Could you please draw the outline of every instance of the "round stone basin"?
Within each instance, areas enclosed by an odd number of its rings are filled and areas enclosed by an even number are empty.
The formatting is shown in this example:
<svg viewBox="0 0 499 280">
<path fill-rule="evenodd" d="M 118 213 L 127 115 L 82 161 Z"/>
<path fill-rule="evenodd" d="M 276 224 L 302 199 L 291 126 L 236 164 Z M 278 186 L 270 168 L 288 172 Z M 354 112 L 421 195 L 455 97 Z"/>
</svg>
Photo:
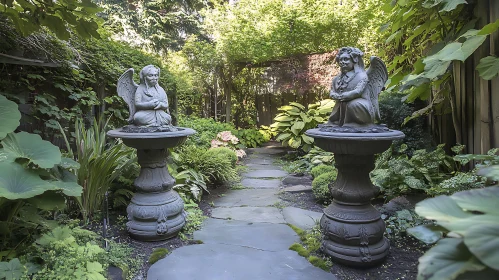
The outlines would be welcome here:
<svg viewBox="0 0 499 280">
<path fill-rule="evenodd" d="M 389 148 L 393 140 L 402 139 L 406 136 L 401 131 L 391 130 L 387 132 L 377 133 L 354 133 L 332 132 L 324 132 L 317 129 L 311 129 L 306 131 L 306 135 L 314 138 L 314 144 L 326 151 L 332 152 L 336 154 L 368 155 L 381 153 Z"/>
<path fill-rule="evenodd" d="M 141 150 L 146 149 L 162 149 L 171 148 L 179 145 L 183 143 L 187 138 L 187 137 L 196 133 L 194 129 L 180 127 L 176 127 L 179 131 L 165 132 L 139 133 L 135 133 L 123 132 L 121 128 L 113 130 L 108 131 L 107 134 L 110 137 L 117 138 L 121 138 L 125 145 Z"/>
</svg>

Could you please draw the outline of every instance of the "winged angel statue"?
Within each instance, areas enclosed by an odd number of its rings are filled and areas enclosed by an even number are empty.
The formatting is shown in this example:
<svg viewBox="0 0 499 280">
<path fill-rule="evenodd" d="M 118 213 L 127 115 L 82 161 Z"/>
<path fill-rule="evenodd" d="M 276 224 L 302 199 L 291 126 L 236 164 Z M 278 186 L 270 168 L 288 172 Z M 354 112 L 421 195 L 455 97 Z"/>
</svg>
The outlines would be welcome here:
<svg viewBox="0 0 499 280">
<path fill-rule="evenodd" d="M 158 83 L 160 69 L 153 65 L 147 65 L 139 72 L 140 82 L 138 86 L 133 80 L 134 69 L 130 67 L 118 80 L 117 87 L 118 95 L 122 97 L 128 105 L 130 116 L 128 120 L 132 126 L 127 126 L 122 129 L 131 132 L 144 132 L 167 131 L 171 131 L 175 130 L 171 123 L 171 117 L 168 111 L 168 99 L 165 91 Z"/>
<path fill-rule="evenodd" d="M 366 72 L 362 57 L 364 53 L 357 48 L 349 47 L 343 47 L 339 51 L 336 57 L 336 61 L 339 65 L 341 70 L 341 74 L 333 78 L 330 93 L 330 97 L 337 102 L 334 107 L 328 122 L 324 127 L 349 127 L 345 132 L 350 132 L 352 128 L 374 127 L 375 120 L 379 120 L 379 112 L 378 97 L 384 86 L 388 77 L 387 69 L 382 60 L 376 57 L 371 57 L 371 63 L 369 68 Z M 342 131 L 337 129 L 334 131 Z"/>
</svg>

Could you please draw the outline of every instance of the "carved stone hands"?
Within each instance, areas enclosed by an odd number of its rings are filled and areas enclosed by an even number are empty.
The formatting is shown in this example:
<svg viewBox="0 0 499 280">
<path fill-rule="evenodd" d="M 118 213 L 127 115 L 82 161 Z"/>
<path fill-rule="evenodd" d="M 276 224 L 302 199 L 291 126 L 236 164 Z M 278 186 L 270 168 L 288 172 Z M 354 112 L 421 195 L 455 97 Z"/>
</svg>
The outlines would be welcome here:
<svg viewBox="0 0 499 280">
<path fill-rule="evenodd" d="M 355 93 L 354 91 L 350 91 L 342 93 L 338 93 L 332 90 L 330 92 L 330 97 L 334 100 L 344 102 L 352 100 L 356 98 Z"/>
<path fill-rule="evenodd" d="M 167 104 L 165 103 L 167 102 L 159 101 L 158 100 L 158 104 L 155 106 L 154 110 L 167 110 L 168 108 Z"/>
</svg>

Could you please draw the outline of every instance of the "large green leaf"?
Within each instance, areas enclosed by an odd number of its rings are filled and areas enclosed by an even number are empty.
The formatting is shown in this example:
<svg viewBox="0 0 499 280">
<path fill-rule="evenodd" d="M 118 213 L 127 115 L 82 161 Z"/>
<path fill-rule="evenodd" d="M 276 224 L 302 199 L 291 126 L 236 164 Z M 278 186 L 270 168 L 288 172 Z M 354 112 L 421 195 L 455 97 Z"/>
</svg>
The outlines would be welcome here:
<svg viewBox="0 0 499 280">
<path fill-rule="evenodd" d="M 35 206 L 39 209 L 46 210 L 61 210 L 65 209 L 66 205 L 65 198 L 60 194 L 52 191 L 48 191 L 44 193 L 35 197 L 28 199 L 29 203 Z"/>
<path fill-rule="evenodd" d="M 9 153 L 16 158 L 25 158 L 42 168 L 51 168 L 56 164 L 61 163 L 61 153 L 58 147 L 55 146 L 49 142 L 41 139 L 40 135 L 24 132 L 20 132 L 15 134 L 9 134 L 2 142 L 5 152 Z"/>
<path fill-rule="evenodd" d="M 19 259 L 15 258 L 8 262 L 0 262 L 0 279 L 11 280 L 21 279 L 21 278 L 24 273 L 25 269 L 20 262 Z"/>
<path fill-rule="evenodd" d="M 295 135 L 299 135 L 300 131 L 304 128 L 305 124 L 305 123 L 301 121 L 297 121 L 299 122 L 296 122 L 292 125 L 291 130 Z"/>
<path fill-rule="evenodd" d="M 280 122 L 284 121 L 285 122 L 294 120 L 294 118 L 289 116 L 281 116 L 274 118 L 275 121 L 279 121 Z"/>
<path fill-rule="evenodd" d="M 487 187 L 487 188 L 464 191 L 453 194 L 451 198 L 462 208 L 469 211 L 476 211 L 484 213 L 493 214 L 497 215 L 499 220 L 499 208 L 497 205 L 499 201 L 499 187 Z"/>
<path fill-rule="evenodd" d="M 461 274 L 467 271 L 478 271 L 486 268 L 476 260 L 476 259 L 466 247 L 462 240 L 458 238 L 446 238 L 441 240 L 423 256 L 419 258 L 418 275 L 417 280 L 448 280 L 455 279 Z"/>
<path fill-rule="evenodd" d="M 499 224 L 490 224 L 486 225 L 477 225 L 470 228 L 466 233 L 464 240 L 464 242 L 470 251 L 482 262 L 488 266 L 497 270 L 499 270 Z"/>
<path fill-rule="evenodd" d="M 443 222 L 450 222 L 459 220 L 465 218 L 472 217 L 473 214 L 463 211 L 455 201 L 451 197 L 445 196 L 438 196 L 438 197 L 427 199 L 418 203 L 417 203 L 415 210 L 419 215 L 424 217 L 428 219 L 435 220 L 440 224 Z"/>
<path fill-rule="evenodd" d="M 51 181 L 51 183 L 55 185 L 57 189 L 60 189 L 65 195 L 75 197 L 81 196 L 83 189 L 77 182 L 63 181 Z"/>
<path fill-rule="evenodd" d="M 12 132 L 18 127 L 20 123 L 21 115 L 18 109 L 18 105 L 16 103 L 9 100 L 4 96 L 0 94 L 0 140 L 4 138 L 7 134 Z"/>
<path fill-rule="evenodd" d="M 442 233 L 442 229 L 434 226 L 432 225 L 422 225 L 407 229 L 407 233 L 408 233 L 419 240 L 427 244 L 432 244 L 436 242 L 441 239 L 443 235 Z"/>
<path fill-rule="evenodd" d="M 478 64 L 476 68 L 478 71 L 480 75 L 480 77 L 486 80 L 491 80 L 498 76 L 499 72 L 499 58 L 491 56 L 487 56 L 487 57 L 481 59 L 479 64 Z"/>
<path fill-rule="evenodd" d="M 495 181 L 499 181 L 499 165 L 495 165 L 493 166 L 492 166 L 480 169 L 477 173 L 478 175 L 483 176 Z"/>
<path fill-rule="evenodd" d="M 55 185 L 47 181 L 42 180 L 39 176 L 25 169 L 20 165 L 16 163 L 0 162 L 0 196 L 10 200 L 31 198 L 41 194 L 49 190 L 56 190 L 57 188 Z"/>
</svg>

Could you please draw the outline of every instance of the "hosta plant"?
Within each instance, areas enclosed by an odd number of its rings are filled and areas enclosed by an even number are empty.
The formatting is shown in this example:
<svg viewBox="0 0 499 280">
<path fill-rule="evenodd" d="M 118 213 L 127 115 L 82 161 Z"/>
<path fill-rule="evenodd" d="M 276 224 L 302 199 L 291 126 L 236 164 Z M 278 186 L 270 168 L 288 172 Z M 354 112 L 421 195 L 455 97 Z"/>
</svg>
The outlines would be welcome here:
<svg viewBox="0 0 499 280">
<path fill-rule="evenodd" d="M 79 196 L 83 189 L 76 183 L 76 179 L 69 170 L 79 169 L 79 164 L 70 159 L 62 157 L 60 150 L 50 142 L 42 140 L 39 135 L 23 132 L 13 133 L 19 124 L 20 114 L 17 110 L 17 104 L 0 95 L 0 113 L 2 120 L 0 127 L 0 145 L 4 148 L 0 148 L 0 259 L 11 259 L 16 253 L 15 248 L 19 249 L 28 241 L 30 236 L 37 234 L 39 230 L 50 228 L 54 225 L 54 221 L 46 219 L 46 214 L 65 209 L 66 196 Z"/>
<path fill-rule="evenodd" d="M 304 151 L 309 151 L 313 146 L 314 139 L 304 134 L 306 130 L 314 128 L 319 124 L 325 123 L 327 121 L 335 102 L 332 100 L 327 99 L 313 104 L 309 104 L 307 108 L 299 103 L 291 102 L 287 105 L 279 108 L 280 113 L 274 118 L 275 122 L 270 126 L 277 135 L 276 140 L 282 143 L 283 146 L 289 146 L 295 149 L 301 149 Z"/>
<path fill-rule="evenodd" d="M 268 140 L 265 139 L 263 133 L 256 129 L 241 129 L 237 131 L 236 130 L 235 137 L 236 135 L 239 139 L 242 145 L 249 148 L 255 148 L 268 141 Z"/>
<path fill-rule="evenodd" d="M 456 193 L 450 196 L 440 196 L 422 201 L 416 205 L 416 213 L 428 219 L 435 220 L 437 226 L 420 226 L 407 230 L 411 235 L 427 243 L 433 243 L 439 240 L 434 247 L 429 250 L 419 259 L 418 274 L 418 279 L 439 280 L 466 279 L 499 279 L 499 211 L 497 205 L 499 198 L 499 186 L 481 188 Z M 489 169 L 487 174 L 479 174 L 494 178 L 494 169 Z M 441 235 L 446 238 L 440 239 Z M 496 173 L 498 168 L 494 167 Z"/>
</svg>

